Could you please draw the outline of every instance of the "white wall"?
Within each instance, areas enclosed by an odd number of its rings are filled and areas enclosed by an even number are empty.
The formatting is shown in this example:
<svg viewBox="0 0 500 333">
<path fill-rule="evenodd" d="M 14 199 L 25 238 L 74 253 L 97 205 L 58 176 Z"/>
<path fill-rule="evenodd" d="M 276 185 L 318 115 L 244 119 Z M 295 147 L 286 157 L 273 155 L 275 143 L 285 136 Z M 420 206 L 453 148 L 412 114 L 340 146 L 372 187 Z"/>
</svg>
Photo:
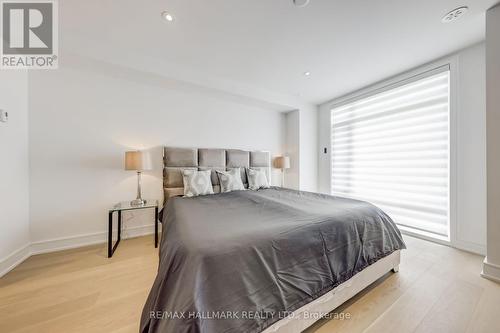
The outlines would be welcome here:
<svg viewBox="0 0 500 333">
<path fill-rule="evenodd" d="M 316 192 L 318 188 L 318 160 L 317 156 L 318 146 L 318 110 L 317 106 L 305 106 L 300 109 L 299 119 L 300 147 L 300 190 Z"/>
<path fill-rule="evenodd" d="M 500 138 L 500 134 L 499 130 L 500 124 L 500 5 L 488 10 L 486 17 L 486 40 L 487 100 L 487 197 L 487 256 L 484 262 L 482 275 L 486 277 L 500 282 L 500 152 L 499 148 Z"/>
<path fill-rule="evenodd" d="M 429 69 L 448 62 L 452 62 L 452 76 L 457 80 L 451 84 L 456 86 L 456 95 L 457 99 L 454 103 L 456 111 L 456 158 L 457 162 L 455 167 L 456 175 L 455 191 L 456 195 L 456 211 L 454 215 L 456 219 L 456 227 L 452 232 L 452 241 L 454 246 L 478 253 L 484 253 L 486 244 L 486 149 L 485 132 L 486 124 L 485 117 L 486 113 L 485 98 L 485 44 L 481 43 L 430 64 L 426 64 L 419 69 L 412 70 L 408 73 L 418 73 L 425 69 Z M 318 158 L 318 188 L 320 192 L 330 193 L 330 114 L 331 106 L 342 98 L 320 105 L 318 119 L 318 143 L 319 147 Z M 370 87 L 361 89 L 359 93 L 382 86 L 385 83 L 377 83 Z M 404 74 L 388 80 L 394 83 L 409 74 Z M 328 148 L 328 154 L 323 153 L 324 148 Z"/>
<path fill-rule="evenodd" d="M 136 173 L 123 171 L 123 152 L 130 149 L 150 149 L 154 155 L 155 170 L 144 174 L 143 181 L 143 197 L 162 199 L 161 145 L 178 146 L 235 148 L 271 151 L 273 156 L 282 154 L 285 134 L 285 115 L 281 113 L 201 89 L 193 89 L 151 74 L 101 64 L 99 68 L 78 61 L 67 63 L 55 71 L 35 71 L 30 74 L 29 82 L 30 98 L 30 122 L 31 180 L 30 188 L 31 234 L 34 247 L 38 249 L 75 246 L 79 243 L 99 242 L 104 240 L 107 223 L 107 208 L 121 200 L 129 200 L 135 197 Z M 135 213 L 135 218 L 129 215 L 125 220 L 126 233 L 136 234 L 147 231 L 152 223 L 152 213 Z M 279 185 L 280 173 L 275 169 L 273 183 Z"/>
<path fill-rule="evenodd" d="M 306 191 L 317 192 L 318 178 L 318 157 L 317 159 L 318 136 L 317 132 L 318 128 L 318 110 L 316 106 L 308 105 L 302 105 L 300 109 L 286 113 L 286 125 L 285 152 L 290 158 L 291 164 L 291 168 L 286 171 L 285 183 L 286 187 Z"/>
<path fill-rule="evenodd" d="M 486 250 L 486 129 L 486 115 L 485 44 L 481 43 L 458 53 L 459 69 L 459 85 L 457 123 L 458 127 L 457 134 L 457 224 L 455 242 L 457 247 L 478 253 L 484 254 Z"/>
<path fill-rule="evenodd" d="M 285 155 L 290 156 L 290 168 L 285 171 L 285 182 L 284 187 L 298 190 L 300 187 L 300 113 L 299 109 L 294 111 L 291 111 L 285 114 L 286 120 L 286 124 Z"/>
<path fill-rule="evenodd" d="M 28 136 L 28 94 L 27 73 L 23 71 L 9 70 L 2 70 L 0 74 L 0 108 L 9 112 L 9 119 L 7 123 L 0 122 L 0 150 L 1 154 L 0 167 L 0 276 L 7 272 L 10 268 L 29 254 L 29 179 Z"/>
<path fill-rule="evenodd" d="M 318 188 L 318 192 L 328 194 L 330 194 L 331 180 L 330 159 L 331 141 L 330 143 L 331 133 L 331 116 L 330 109 L 331 111 L 330 103 L 326 103 L 319 106 L 318 117 Z"/>
</svg>

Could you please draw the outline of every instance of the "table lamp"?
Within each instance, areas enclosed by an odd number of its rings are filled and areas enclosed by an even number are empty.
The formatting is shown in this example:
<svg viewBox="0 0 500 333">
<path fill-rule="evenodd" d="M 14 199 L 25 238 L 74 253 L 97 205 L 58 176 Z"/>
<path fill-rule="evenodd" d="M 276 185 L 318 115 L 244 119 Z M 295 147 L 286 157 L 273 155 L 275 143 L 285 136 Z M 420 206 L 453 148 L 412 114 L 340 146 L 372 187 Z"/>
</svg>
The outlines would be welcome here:
<svg viewBox="0 0 500 333">
<path fill-rule="evenodd" d="M 131 201 L 131 205 L 136 206 L 140 206 L 145 204 L 145 202 L 142 198 L 141 193 L 141 175 L 142 171 L 152 170 L 152 165 L 150 155 L 144 152 L 140 151 L 126 151 L 125 154 L 125 170 L 132 170 L 137 172 L 138 179 L 137 186 L 137 198 Z"/>
<path fill-rule="evenodd" d="M 275 158 L 275 164 L 276 168 L 278 168 L 282 170 L 282 187 L 286 186 L 285 185 L 285 170 L 290 168 L 290 157 L 286 156 L 280 156 Z"/>
</svg>

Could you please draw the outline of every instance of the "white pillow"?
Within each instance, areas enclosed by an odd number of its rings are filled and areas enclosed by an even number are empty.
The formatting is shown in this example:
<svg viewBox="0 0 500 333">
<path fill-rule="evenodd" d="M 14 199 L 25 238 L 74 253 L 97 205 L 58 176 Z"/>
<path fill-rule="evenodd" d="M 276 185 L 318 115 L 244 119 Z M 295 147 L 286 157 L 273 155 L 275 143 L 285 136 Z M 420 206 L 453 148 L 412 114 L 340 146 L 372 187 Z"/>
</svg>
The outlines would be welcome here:
<svg viewBox="0 0 500 333">
<path fill-rule="evenodd" d="M 270 188 L 269 182 L 268 182 L 266 174 L 264 170 L 254 169 L 247 168 L 246 171 L 247 171 L 247 175 L 249 187 L 250 190 L 257 190 L 263 188 Z"/>
<path fill-rule="evenodd" d="M 240 168 L 233 168 L 225 172 L 216 170 L 219 180 L 221 193 L 229 192 L 237 190 L 244 190 L 244 186 L 241 177 L 241 173 Z"/>
<path fill-rule="evenodd" d="M 183 170 L 184 196 L 189 197 L 193 197 L 201 195 L 214 194 L 211 179 L 211 171 L 209 170 L 202 171 L 194 170 Z"/>
</svg>

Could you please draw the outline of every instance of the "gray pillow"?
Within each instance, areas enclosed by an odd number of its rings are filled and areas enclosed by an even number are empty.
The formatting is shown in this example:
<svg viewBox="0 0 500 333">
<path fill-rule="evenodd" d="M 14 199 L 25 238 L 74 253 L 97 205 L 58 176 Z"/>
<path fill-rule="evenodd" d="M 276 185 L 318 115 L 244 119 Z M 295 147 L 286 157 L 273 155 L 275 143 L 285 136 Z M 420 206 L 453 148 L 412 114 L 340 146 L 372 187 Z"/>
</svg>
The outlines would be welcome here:
<svg viewBox="0 0 500 333">
<path fill-rule="evenodd" d="M 214 194 L 211 179 L 211 171 L 209 170 L 204 171 L 192 170 L 183 170 L 184 196 L 189 197 L 193 197 L 201 195 Z"/>
<path fill-rule="evenodd" d="M 233 168 L 227 171 L 222 171 L 216 170 L 217 176 L 218 174 L 221 189 L 221 193 L 229 192 L 237 190 L 244 190 L 244 186 L 241 177 L 241 173 L 240 168 Z"/>
<path fill-rule="evenodd" d="M 247 175 L 249 187 L 250 190 L 257 190 L 263 188 L 270 188 L 269 182 L 268 182 L 266 174 L 264 170 L 254 169 L 247 168 L 246 171 L 247 171 Z"/>
</svg>

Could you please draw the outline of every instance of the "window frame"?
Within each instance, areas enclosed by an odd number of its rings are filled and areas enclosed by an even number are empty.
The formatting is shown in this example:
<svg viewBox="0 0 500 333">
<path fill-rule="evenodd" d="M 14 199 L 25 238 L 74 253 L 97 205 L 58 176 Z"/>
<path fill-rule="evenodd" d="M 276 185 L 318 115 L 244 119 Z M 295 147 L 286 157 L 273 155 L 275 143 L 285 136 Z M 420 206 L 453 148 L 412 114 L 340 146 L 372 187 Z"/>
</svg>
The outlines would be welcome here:
<svg viewBox="0 0 500 333">
<path fill-rule="evenodd" d="M 450 80 L 449 143 L 449 214 L 448 237 L 441 236 L 431 233 L 398 226 L 403 234 L 404 234 L 452 246 L 456 243 L 457 227 L 457 148 L 457 112 L 459 108 L 458 101 L 458 83 L 459 63 L 457 54 L 454 56 L 444 58 L 382 81 L 336 99 L 326 103 L 322 107 L 323 110 L 328 110 L 328 116 L 331 117 L 331 110 L 364 98 L 384 92 L 444 71 L 449 70 Z M 332 191 L 331 185 L 332 169 L 332 155 L 329 147 L 327 155 L 328 165 L 328 180 L 328 188 L 330 194 Z M 330 121 L 327 132 L 329 138 L 331 138 L 332 130 Z M 329 144 L 331 148 L 331 139 L 328 139 Z"/>
</svg>

